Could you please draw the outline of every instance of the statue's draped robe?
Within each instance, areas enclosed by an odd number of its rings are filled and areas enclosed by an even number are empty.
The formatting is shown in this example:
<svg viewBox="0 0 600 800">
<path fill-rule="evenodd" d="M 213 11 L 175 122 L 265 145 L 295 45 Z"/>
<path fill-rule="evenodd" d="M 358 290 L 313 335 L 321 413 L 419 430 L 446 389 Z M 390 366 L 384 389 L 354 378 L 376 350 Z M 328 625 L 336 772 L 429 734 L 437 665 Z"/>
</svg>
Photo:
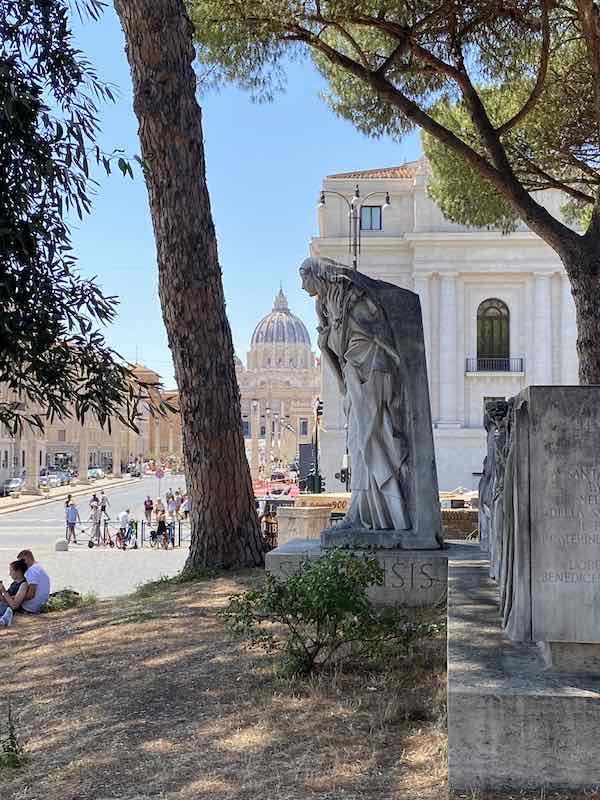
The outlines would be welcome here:
<svg viewBox="0 0 600 800">
<path fill-rule="evenodd" d="M 404 410 L 401 377 L 393 357 L 394 343 L 380 309 L 373 303 L 363 297 L 348 306 L 342 322 L 339 315 L 333 315 L 340 321 L 331 325 L 322 333 L 321 342 L 322 351 L 327 359 L 336 359 L 339 365 L 332 364 L 342 374 L 345 391 L 344 402 L 348 428 L 348 449 L 350 454 L 352 499 L 344 525 L 379 530 L 407 530 L 411 528 L 410 514 L 402 487 L 402 472 L 408 457 L 408 450 L 403 421 Z"/>
</svg>

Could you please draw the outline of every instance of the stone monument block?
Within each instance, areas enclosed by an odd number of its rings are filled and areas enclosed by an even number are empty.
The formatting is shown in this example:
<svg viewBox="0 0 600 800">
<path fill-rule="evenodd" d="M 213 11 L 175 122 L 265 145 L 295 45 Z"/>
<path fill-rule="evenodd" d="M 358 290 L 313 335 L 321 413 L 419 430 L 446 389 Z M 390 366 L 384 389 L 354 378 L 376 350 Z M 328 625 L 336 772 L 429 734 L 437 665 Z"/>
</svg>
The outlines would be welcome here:
<svg viewBox="0 0 600 800">
<path fill-rule="evenodd" d="M 282 545 L 293 539 L 312 540 L 320 541 L 321 531 L 329 526 L 332 507 L 325 505 L 312 507 L 308 506 L 301 507 L 291 506 L 280 506 L 277 510 L 278 536 L 278 546 Z"/>
<path fill-rule="evenodd" d="M 355 555 L 363 557 L 373 557 L 378 561 L 384 572 L 385 578 L 383 586 L 374 586 L 369 589 L 369 596 L 374 605 L 382 607 L 413 607 L 417 608 L 430 607 L 444 601 L 446 594 L 448 563 L 449 557 L 459 557 L 463 554 L 469 553 L 473 546 L 451 542 L 443 549 L 428 551 L 419 550 L 409 551 L 378 550 L 367 553 L 363 550 L 356 551 Z M 266 570 L 276 577 L 284 579 L 297 572 L 303 562 L 321 558 L 325 554 L 318 542 L 307 540 L 293 540 L 268 553 L 266 557 Z"/>
<path fill-rule="evenodd" d="M 501 539 L 496 544 L 503 619 L 507 633 L 513 640 L 556 643 L 600 644 L 600 386 L 530 386 L 513 399 L 503 502 L 504 521 Z"/>
<path fill-rule="evenodd" d="M 563 645 L 571 653 L 569 669 L 546 669 L 534 642 L 509 642 L 504 634 L 497 606 L 498 586 L 489 578 L 487 560 L 474 544 L 470 556 L 450 560 L 448 571 L 448 767 L 450 788 L 471 798 L 480 789 L 501 791 L 533 789 L 537 798 L 541 789 L 596 789 L 600 782 L 600 671 L 580 673 L 587 645 Z"/>
</svg>

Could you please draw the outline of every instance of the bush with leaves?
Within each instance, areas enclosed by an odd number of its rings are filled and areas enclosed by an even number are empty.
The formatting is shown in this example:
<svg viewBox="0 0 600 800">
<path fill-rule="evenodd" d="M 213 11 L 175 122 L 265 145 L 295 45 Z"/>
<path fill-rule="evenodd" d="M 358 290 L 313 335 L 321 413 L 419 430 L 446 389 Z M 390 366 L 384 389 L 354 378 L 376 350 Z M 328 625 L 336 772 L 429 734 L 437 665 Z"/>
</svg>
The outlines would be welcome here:
<svg viewBox="0 0 600 800">
<path fill-rule="evenodd" d="M 419 621 L 404 609 L 376 609 L 368 599 L 367 587 L 383 585 L 385 573 L 374 558 L 357 556 L 343 551 L 331 551 L 318 560 L 306 560 L 301 564 L 298 572 L 283 581 L 269 574 L 261 588 L 232 597 L 221 615 L 232 632 L 245 638 L 249 644 L 280 655 L 280 666 L 284 674 L 308 674 L 343 657 L 374 659 L 390 653 L 409 652 L 415 640 L 433 636 L 440 630 L 436 623 Z M 286 634 L 283 638 L 272 623 L 284 626 Z"/>
</svg>

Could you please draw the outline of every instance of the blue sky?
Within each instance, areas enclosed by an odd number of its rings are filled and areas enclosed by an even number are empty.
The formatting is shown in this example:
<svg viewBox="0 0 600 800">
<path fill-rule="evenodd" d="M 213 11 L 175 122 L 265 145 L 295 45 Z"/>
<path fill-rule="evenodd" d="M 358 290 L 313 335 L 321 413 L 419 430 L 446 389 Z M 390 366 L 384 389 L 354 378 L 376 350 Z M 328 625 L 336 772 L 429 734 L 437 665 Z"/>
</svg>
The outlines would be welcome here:
<svg viewBox="0 0 600 800">
<path fill-rule="evenodd" d="M 290 65 L 287 91 L 270 104 L 253 104 L 248 94 L 232 87 L 202 97 L 207 176 L 218 240 L 229 317 L 237 353 L 244 359 L 252 332 L 259 319 L 269 311 L 280 282 L 288 296 L 291 309 L 307 323 L 314 341 L 314 313 L 312 301 L 301 291 L 297 267 L 308 254 L 309 238 L 317 233 L 316 205 L 323 176 L 336 172 L 395 165 L 419 156 L 419 138 L 414 134 L 401 144 L 392 141 L 368 139 L 343 120 L 337 119 L 318 96 L 323 81 L 307 61 Z M 172 365 L 158 299 L 156 255 L 145 185 L 138 169 L 133 180 L 122 178 L 118 170 L 108 178 L 101 176 L 92 215 L 76 225 L 72 242 L 83 273 L 97 276 L 106 293 L 118 295 L 121 301 L 119 320 L 106 331 L 110 344 L 127 359 L 139 359 L 162 374 L 166 385 L 174 385 Z M 98 24 L 90 21 L 76 27 L 78 45 L 92 61 L 102 79 L 119 88 L 117 103 L 101 107 L 102 145 L 107 150 L 122 148 L 131 155 L 139 152 L 136 121 L 132 108 L 131 85 L 122 32 L 111 4 Z"/>
</svg>

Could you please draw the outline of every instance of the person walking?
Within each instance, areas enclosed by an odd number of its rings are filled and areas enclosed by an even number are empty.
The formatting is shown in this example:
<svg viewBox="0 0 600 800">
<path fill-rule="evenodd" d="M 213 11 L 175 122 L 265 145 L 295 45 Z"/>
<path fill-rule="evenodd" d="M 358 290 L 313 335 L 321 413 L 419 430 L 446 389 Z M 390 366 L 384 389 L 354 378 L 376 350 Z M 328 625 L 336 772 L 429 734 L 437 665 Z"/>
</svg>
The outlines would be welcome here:
<svg viewBox="0 0 600 800">
<path fill-rule="evenodd" d="M 174 522 L 176 517 L 176 503 L 175 499 L 173 495 L 168 499 L 167 506 L 168 517 L 170 522 Z"/>
<path fill-rule="evenodd" d="M 181 507 L 181 510 L 183 514 L 184 520 L 188 521 L 191 505 L 191 501 L 189 495 L 186 494 L 183 499 Z"/>
<path fill-rule="evenodd" d="M 94 503 L 91 507 L 91 511 L 89 520 L 92 524 L 92 530 L 90 540 L 95 542 L 96 546 L 100 544 L 101 534 L 102 512 L 98 503 Z"/>
<path fill-rule="evenodd" d="M 157 537 L 160 544 L 166 549 L 168 548 L 169 538 L 164 507 L 161 507 L 160 511 L 157 511 Z"/>
<path fill-rule="evenodd" d="M 181 519 L 181 508 L 183 500 L 182 494 L 179 489 L 176 491 L 174 499 L 175 503 L 175 514 L 177 519 Z"/>
<path fill-rule="evenodd" d="M 130 510 L 128 507 L 126 510 L 119 513 L 118 515 L 119 527 L 116 539 L 117 539 L 117 547 L 124 549 L 126 548 L 125 542 L 130 522 Z"/>
<path fill-rule="evenodd" d="M 73 543 L 77 545 L 76 534 L 76 524 L 81 522 L 80 516 L 76 505 L 74 501 L 70 501 L 66 509 L 67 540 L 67 543 L 70 543 L 72 538 Z"/>
<path fill-rule="evenodd" d="M 102 515 L 106 517 L 107 520 L 110 519 L 108 509 L 110 507 L 110 503 L 108 498 L 102 489 L 100 493 L 100 498 L 99 502 Z"/>
<path fill-rule="evenodd" d="M 153 499 L 148 495 L 144 502 L 144 511 L 146 523 L 150 525 L 152 520 L 152 514 L 154 507 Z"/>
</svg>

